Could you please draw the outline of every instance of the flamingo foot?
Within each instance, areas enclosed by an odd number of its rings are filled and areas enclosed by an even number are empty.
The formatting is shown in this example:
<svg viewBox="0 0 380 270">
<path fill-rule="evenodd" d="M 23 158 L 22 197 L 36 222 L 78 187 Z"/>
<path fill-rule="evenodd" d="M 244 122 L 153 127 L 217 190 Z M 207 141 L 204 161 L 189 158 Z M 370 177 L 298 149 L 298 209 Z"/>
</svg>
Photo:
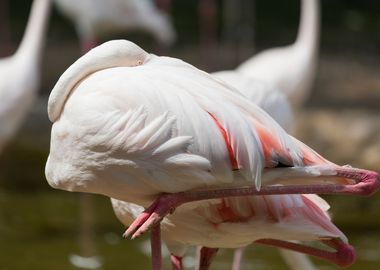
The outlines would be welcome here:
<svg viewBox="0 0 380 270">
<path fill-rule="evenodd" d="M 211 199 L 230 197 L 240 197 L 256 195 L 306 194 L 336 194 L 357 195 L 368 196 L 374 193 L 380 186 L 380 176 L 375 172 L 364 170 L 345 167 L 336 168 L 335 174 L 313 176 L 313 177 L 334 178 L 345 178 L 353 180 L 354 184 L 323 184 L 301 185 L 270 185 L 264 186 L 259 190 L 253 187 L 196 191 L 191 191 L 168 194 L 161 195 L 154 203 L 136 218 L 123 235 L 125 237 L 132 235 L 132 239 L 138 237 L 147 231 L 153 226 L 159 224 L 164 217 L 170 213 L 174 212 L 175 208 L 185 203 L 190 202 Z M 323 172 L 323 167 L 321 167 L 321 172 Z"/>
<path fill-rule="evenodd" d="M 218 250 L 219 249 L 215 248 L 202 247 L 200 251 L 200 257 L 199 266 L 199 270 L 207 270 L 211 264 L 213 259 L 215 256 Z"/>
<path fill-rule="evenodd" d="M 132 235 L 132 240 L 140 236 L 151 228 L 155 225 L 159 224 L 164 217 L 169 214 L 174 212 L 175 208 L 187 201 L 186 200 L 186 197 L 182 195 L 185 193 L 175 193 L 171 194 L 165 194 L 158 198 L 155 202 L 136 218 L 132 224 L 128 228 L 123 235 L 124 239 Z"/>
<path fill-rule="evenodd" d="M 271 239 L 262 239 L 254 242 L 257 243 L 272 246 L 279 248 L 283 248 L 307 254 L 330 262 L 335 264 L 341 267 L 347 267 L 353 264 L 356 258 L 355 248 L 350 245 L 342 242 L 336 239 L 328 240 L 323 240 L 322 242 L 336 250 L 335 252 L 328 251 L 296 243 L 279 240 Z"/>
</svg>

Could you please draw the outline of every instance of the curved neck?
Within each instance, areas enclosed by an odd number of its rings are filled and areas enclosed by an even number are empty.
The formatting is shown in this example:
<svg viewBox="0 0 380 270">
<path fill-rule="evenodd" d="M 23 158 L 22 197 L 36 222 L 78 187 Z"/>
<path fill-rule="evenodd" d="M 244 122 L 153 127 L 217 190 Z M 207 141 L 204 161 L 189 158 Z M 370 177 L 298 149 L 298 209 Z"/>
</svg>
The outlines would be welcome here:
<svg viewBox="0 0 380 270">
<path fill-rule="evenodd" d="M 319 29 L 320 25 L 319 18 L 320 14 L 319 13 L 319 0 L 301 0 L 301 13 L 299 26 L 297 38 L 295 44 L 296 46 L 300 46 L 304 47 L 308 49 L 315 50 L 318 44 L 319 34 Z"/>
<path fill-rule="evenodd" d="M 37 62 L 41 55 L 44 42 L 44 38 L 48 19 L 50 10 L 50 0 L 34 0 L 32 4 L 30 13 L 28 21 L 25 32 L 20 45 L 16 53 L 17 56 L 30 57 L 30 61 Z"/>
</svg>

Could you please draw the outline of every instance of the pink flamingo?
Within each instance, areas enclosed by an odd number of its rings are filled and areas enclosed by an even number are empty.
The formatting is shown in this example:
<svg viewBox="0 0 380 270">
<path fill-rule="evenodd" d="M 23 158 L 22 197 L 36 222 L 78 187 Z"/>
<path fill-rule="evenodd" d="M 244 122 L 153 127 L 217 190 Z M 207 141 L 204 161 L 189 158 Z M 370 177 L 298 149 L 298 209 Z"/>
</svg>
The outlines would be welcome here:
<svg viewBox="0 0 380 270">
<path fill-rule="evenodd" d="M 124 39 L 105 43 L 95 48 L 79 59 L 62 74 L 49 97 L 48 110 L 49 117 L 52 122 L 51 147 L 45 170 L 47 181 L 52 187 L 72 191 L 95 193 L 141 205 L 147 209 L 134 220 L 124 236 L 138 237 L 152 228 L 151 237 L 153 249 L 152 260 L 154 269 L 162 269 L 160 249 L 160 221 L 175 210 L 177 216 L 207 200 L 220 199 L 228 201 L 230 197 L 242 197 L 248 200 L 257 196 L 295 194 L 336 194 L 369 195 L 379 189 L 380 181 L 378 173 L 344 166 L 339 166 L 325 159 L 304 144 L 287 134 L 273 119 L 226 84 L 178 59 L 149 54 L 135 44 Z M 349 265 L 354 259 L 353 249 L 337 231 L 332 236 L 333 227 L 323 227 L 331 233 L 331 238 L 319 240 L 337 251 L 332 252 L 287 241 L 279 237 L 274 239 L 262 238 L 254 242 L 290 249 L 323 258 L 341 265 Z M 304 203 L 314 209 L 316 204 L 306 199 Z M 226 219 L 235 218 L 237 213 L 233 211 Z M 316 207 L 315 212 L 323 215 Z"/>
</svg>

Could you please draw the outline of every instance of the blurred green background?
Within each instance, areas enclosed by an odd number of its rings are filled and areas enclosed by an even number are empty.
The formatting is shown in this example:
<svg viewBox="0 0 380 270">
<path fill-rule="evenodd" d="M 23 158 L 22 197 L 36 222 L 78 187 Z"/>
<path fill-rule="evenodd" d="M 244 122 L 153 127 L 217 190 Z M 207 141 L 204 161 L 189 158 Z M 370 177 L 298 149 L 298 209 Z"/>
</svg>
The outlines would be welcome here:
<svg viewBox="0 0 380 270">
<path fill-rule="evenodd" d="M 49 149 L 50 124 L 46 114 L 46 105 L 48 94 L 63 71 L 80 56 L 79 44 L 73 24 L 61 15 L 53 5 L 43 60 L 42 81 L 39 100 L 18 133 L 0 157 L 0 269 L 18 270 L 25 269 L 75 269 L 68 260 L 69 255 L 81 252 L 78 199 L 76 194 L 51 189 L 45 180 L 44 167 Z M 319 67 L 312 94 L 301 112 L 297 112 L 297 136 L 333 162 L 380 171 L 380 2 L 372 0 L 322 0 L 321 5 L 322 18 Z M 296 36 L 299 17 L 299 1 L 259 0 L 248 2 L 250 9 L 241 16 L 241 23 L 247 27 L 228 36 L 223 29 L 225 25 L 223 1 L 218 1 L 218 21 L 217 46 L 205 54 L 200 44 L 197 8 L 198 0 L 174 0 L 171 14 L 178 36 L 176 44 L 164 54 L 181 58 L 207 71 L 230 69 L 257 52 L 269 48 L 292 43 Z M 332 207 L 333 220 L 349 238 L 351 243 L 358 248 L 358 262 L 348 269 L 380 269 L 380 193 L 370 198 L 341 197 L 325 196 Z M 150 258 L 141 251 L 146 238 L 134 241 L 122 240 L 123 227 L 115 218 L 108 198 L 95 196 L 96 221 L 93 231 L 95 242 L 92 252 L 98 254 L 103 260 L 102 269 L 150 269 Z M 5 35 L 0 35 L 0 46 L 3 56 L 14 51 L 21 39 L 27 21 L 31 1 L 11 0 L 10 7 L 11 44 L 4 45 Z M 246 252 L 243 269 L 286 269 L 276 250 L 252 245 Z M 158 49 L 154 41 L 147 33 L 129 32 L 107 37 L 103 39 L 124 38 L 132 40 L 150 52 Z M 221 251 L 212 269 L 230 269 L 232 251 Z M 338 269 L 330 264 L 313 260 L 322 269 Z"/>
</svg>

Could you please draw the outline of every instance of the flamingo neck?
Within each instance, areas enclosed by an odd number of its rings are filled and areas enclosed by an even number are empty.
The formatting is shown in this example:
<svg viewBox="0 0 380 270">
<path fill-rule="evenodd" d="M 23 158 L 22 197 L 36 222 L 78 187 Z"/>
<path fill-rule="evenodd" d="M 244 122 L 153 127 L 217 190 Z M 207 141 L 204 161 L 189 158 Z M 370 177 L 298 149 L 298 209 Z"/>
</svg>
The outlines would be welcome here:
<svg viewBox="0 0 380 270">
<path fill-rule="evenodd" d="M 25 57 L 29 58 L 29 62 L 38 63 L 41 57 L 44 42 L 48 19 L 50 11 L 50 0 L 34 0 L 32 4 L 29 18 L 23 38 L 21 43 L 16 53 L 17 56 Z"/>
<path fill-rule="evenodd" d="M 297 38 L 295 44 L 296 46 L 300 46 L 309 51 L 309 53 L 315 53 L 317 49 L 318 44 L 320 23 L 319 20 L 320 13 L 319 10 L 319 0 L 301 0 L 301 13 L 299 26 Z"/>
</svg>

